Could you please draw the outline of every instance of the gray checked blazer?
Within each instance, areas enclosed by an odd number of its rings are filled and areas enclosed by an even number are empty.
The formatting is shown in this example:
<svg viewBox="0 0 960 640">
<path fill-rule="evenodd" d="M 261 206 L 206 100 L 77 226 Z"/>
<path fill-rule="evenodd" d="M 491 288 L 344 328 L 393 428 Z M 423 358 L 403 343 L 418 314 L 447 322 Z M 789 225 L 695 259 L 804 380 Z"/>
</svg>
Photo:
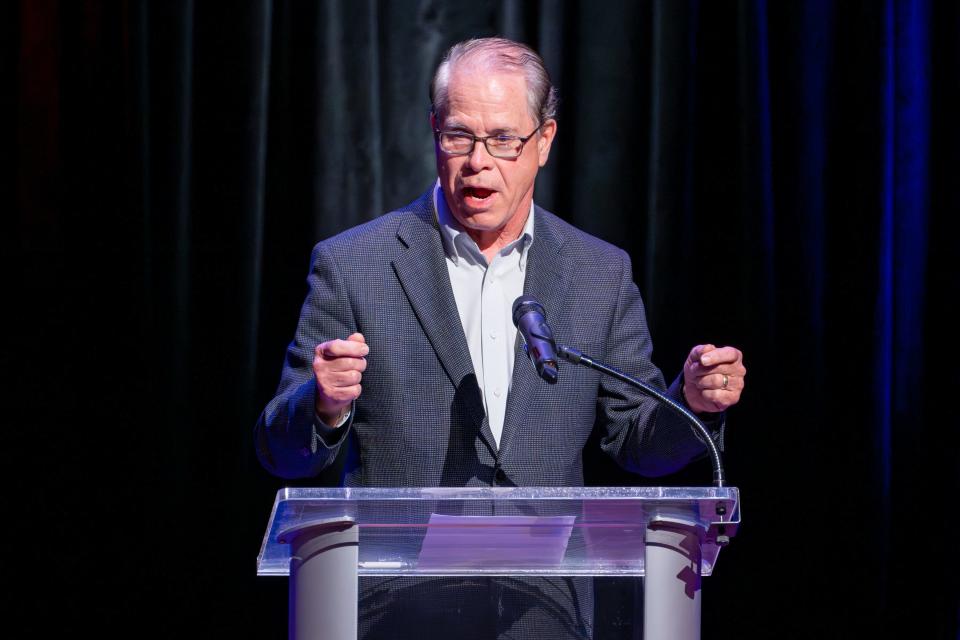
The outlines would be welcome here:
<svg viewBox="0 0 960 640">
<path fill-rule="evenodd" d="M 288 348 L 278 391 L 262 414 L 255 428 L 257 455 L 268 471 L 285 478 L 311 477 L 330 464 L 347 441 L 352 448 L 344 479 L 346 486 L 579 486 L 583 484 L 582 450 L 594 427 L 602 430 L 601 447 L 624 468 L 652 476 L 673 472 L 704 452 L 704 446 L 672 412 L 623 384 L 581 367 L 561 364 L 557 384 L 543 383 L 518 343 L 501 442 L 498 449 L 488 423 L 450 281 L 430 190 L 412 204 L 317 244 L 313 252 L 308 292 L 293 341 Z M 590 579 L 465 579 L 367 578 L 360 582 L 360 637 L 366 640 L 415 637 L 500 638 L 590 638 L 592 633 L 593 601 Z M 537 207 L 523 290 L 543 303 L 556 339 L 663 389 L 663 377 L 651 361 L 652 347 L 640 294 L 633 281 L 629 258 L 623 251 L 575 228 Z M 360 395 L 349 423 L 325 440 L 315 428 L 315 384 L 311 365 L 315 345 L 361 331 L 370 347 Z M 670 394 L 679 396 L 679 382 L 673 383 Z M 723 426 L 715 431 L 719 443 Z"/>
<path fill-rule="evenodd" d="M 489 427 L 445 263 L 444 251 L 429 191 L 412 204 L 315 245 L 308 290 L 293 343 L 289 345 L 277 394 L 265 409 L 256 426 L 257 455 L 271 473 L 288 478 L 311 477 L 330 464 L 349 437 L 356 450 L 343 482 L 348 486 L 582 486 L 582 450 L 593 428 L 602 429 L 601 448 L 625 468 L 651 477 L 675 471 L 705 452 L 703 444 L 677 416 L 629 387 L 585 368 L 562 364 L 556 385 L 542 382 L 518 343 L 499 450 Z M 576 229 L 538 206 L 523 291 L 542 302 L 556 339 L 663 389 L 663 376 L 651 361 L 652 345 L 640 296 L 626 252 Z M 343 337 L 361 331 L 371 350 L 351 422 L 326 442 L 315 430 L 315 384 L 311 365 L 316 344 Z M 679 393 L 679 380 L 669 390 L 675 398 Z"/>
</svg>

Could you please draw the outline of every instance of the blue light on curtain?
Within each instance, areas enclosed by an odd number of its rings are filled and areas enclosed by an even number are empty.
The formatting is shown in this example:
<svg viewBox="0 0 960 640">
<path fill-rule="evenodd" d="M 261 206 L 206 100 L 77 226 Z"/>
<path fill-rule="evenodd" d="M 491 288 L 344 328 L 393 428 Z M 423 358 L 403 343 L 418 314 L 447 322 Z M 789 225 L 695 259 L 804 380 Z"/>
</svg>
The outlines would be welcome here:
<svg viewBox="0 0 960 640">
<path fill-rule="evenodd" d="M 885 61 L 883 91 L 884 135 L 882 206 L 882 223 L 879 241 L 880 279 L 876 326 L 876 391 L 880 477 L 884 504 L 889 514 L 889 502 L 894 480 L 895 462 L 892 458 L 895 438 L 915 438 L 919 424 L 898 424 L 898 419 L 916 421 L 923 367 L 922 349 L 925 291 L 924 283 L 927 246 L 929 132 L 930 128 L 929 45 L 927 27 L 931 8 L 926 0 L 887 2 L 885 20 Z"/>
</svg>

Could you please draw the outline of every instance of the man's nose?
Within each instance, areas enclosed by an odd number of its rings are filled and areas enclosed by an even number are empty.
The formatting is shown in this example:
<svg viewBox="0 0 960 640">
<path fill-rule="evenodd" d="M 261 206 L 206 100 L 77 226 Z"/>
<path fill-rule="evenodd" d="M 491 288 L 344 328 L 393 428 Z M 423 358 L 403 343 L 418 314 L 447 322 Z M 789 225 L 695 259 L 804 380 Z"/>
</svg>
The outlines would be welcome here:
<svg viewBox="0 0 960 640">
<path fill-rule="evenodd" d="M 475 171 L 479 171 L 491 167 L 493 163 L 493 158 L 489 153 L 484 142 L 477 140 L 468 158 L 470 168 Z"/>
</svg>

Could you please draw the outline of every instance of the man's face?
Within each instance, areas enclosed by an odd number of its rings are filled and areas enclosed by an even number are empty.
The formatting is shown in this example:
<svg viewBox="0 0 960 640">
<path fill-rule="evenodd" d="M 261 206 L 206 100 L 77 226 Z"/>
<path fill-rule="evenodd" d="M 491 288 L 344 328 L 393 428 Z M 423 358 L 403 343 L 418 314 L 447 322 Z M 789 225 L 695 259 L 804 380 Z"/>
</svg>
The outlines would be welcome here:
<svg viewBox="0 0 960 640">
<path fill-rule="evenodd" d="M 556 122 L 548 119 L 539 132 L 527 141 L 519 158 L 509 159 L 491 157 L 482 142 L 476 142 L 471 155 L 451 156 L 436 146 L 437 170 L 447 203 L 453 215 L 473 235 L 487 235 L 491 232 L 517 234 L 521 231 L 532 199 L 535 179 L 538 169 L 546 163 L 556 128 Z M 461 131 L 478 136 L 503 135 L 528 136 L 538 124 L 528 110 L 526 80 L 522 74 L 484 70 L 469 66 L 453 68 L 448 85 L 448 100 L 446 112 L 439 115 L 433 126 L 442 131 Z"/>
</svg>

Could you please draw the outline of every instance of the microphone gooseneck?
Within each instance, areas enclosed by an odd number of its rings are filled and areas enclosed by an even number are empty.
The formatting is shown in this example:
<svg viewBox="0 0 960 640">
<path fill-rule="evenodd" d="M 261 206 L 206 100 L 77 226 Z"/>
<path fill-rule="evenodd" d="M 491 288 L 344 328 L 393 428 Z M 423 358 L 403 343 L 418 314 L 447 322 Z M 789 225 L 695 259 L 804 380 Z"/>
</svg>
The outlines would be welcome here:
<svg viewBox="0 0 960 640">
<path fill-rule="evenodd" d="M 688 409 L 680 403 L 653 387 L 615 368 L 598 361 L 575 349 L 562 345 L 557 345 L 557 352 L 560 358 L 568 362 L 585 366 L 616 378 L 640 390 L 669 407 L 684 418 L 703 441 L 708 450 L 712 465 L 714 485 L 719 488 L 725 487 L 725 475 L 719 450 L 705 425 Z"/>
</svg>

